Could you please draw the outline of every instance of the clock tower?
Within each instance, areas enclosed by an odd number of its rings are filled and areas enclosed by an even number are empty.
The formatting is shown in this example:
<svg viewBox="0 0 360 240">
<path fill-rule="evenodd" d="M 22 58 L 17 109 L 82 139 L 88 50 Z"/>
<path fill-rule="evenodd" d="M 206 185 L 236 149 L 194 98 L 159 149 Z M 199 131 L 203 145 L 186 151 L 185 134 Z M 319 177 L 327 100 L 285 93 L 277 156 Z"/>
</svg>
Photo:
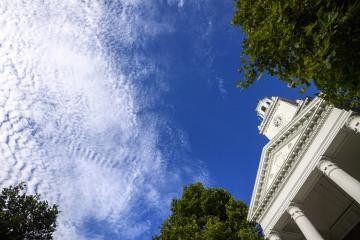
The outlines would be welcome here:
<svg viewBox="0 0 360 240">
<path fill-rule="evenodd" d="M 308 99 L 302 100 L 292 101 L 284 98 L 276 97 L 272 97 L 270 98 L 266 97 L 258 102 L 256 110 L 257 114 L 262 121 L 259 127 L 260 134 L 264 135 L 270 140 L 281 131 L 281 129 L 289 123 L 300 111 L 306 105 L 309 100 Z"/>
</svg>

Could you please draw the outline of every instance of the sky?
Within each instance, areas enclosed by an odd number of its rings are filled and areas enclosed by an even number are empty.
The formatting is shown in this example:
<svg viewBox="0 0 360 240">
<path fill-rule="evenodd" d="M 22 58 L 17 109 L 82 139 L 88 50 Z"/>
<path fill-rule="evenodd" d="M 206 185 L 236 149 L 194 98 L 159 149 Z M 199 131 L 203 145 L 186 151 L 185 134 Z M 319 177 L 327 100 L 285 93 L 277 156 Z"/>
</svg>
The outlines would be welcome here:
<svg viewBox="0 0 360 240">
<path fill-rule="evenodd" d="M 247 90 L 236 89 L 236 81 L 242 77 L 237 74 L 243 36 L 240 29 L 230 25 L 233 9 L 233 1 L 213 0 L 121 0 L 115 1 L 66 0 L 62 1 L 42 0 L 27 1 L 3 0 L 0 4 L 0 149 L 0 187 L 8 186 L 25 180 L 28 193 L 40 193 L 42 198 L 59 205 L 60 213 L 55 239 L 149 239 L 158 232 L 159 226 L 168 215 L 171 199 L 180 196 L 183 185 L 199 181 L 210 187 L 223 187 L 238 199 L 249 204 L 261 150 L 268 140 L 258 134 L 259 120 L 255 112 L 257 101 L 267 96 L 280 96 L 291 99 L 300 99 L 314 94 L 314 89 L 303 95 L 287 88 L 286 84 L 266 75 Z"/>
</svg>

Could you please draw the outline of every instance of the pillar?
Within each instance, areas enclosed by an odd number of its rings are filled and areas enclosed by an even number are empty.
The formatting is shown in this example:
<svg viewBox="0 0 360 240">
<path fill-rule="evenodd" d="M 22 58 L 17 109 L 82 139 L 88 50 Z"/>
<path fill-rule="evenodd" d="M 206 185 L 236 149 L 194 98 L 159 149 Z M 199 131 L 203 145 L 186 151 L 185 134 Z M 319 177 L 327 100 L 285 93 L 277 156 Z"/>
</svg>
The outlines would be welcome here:
<svg viewBox="0 0 360 240">
<path fill-rule="evenodd" d="M 329 158 L 323 158 L 323 160 L 322 160 L 318 163 L 317 168 L 327 176 L 341 188 L 355 200 L 360 204 L 360 182 L 356 179 L 340 168 L 334 163 L 329 160 Z"/>
<path fill-rule="evenodd" d="M 324 240 L 320 234 L 310 221 L 305 215 L 303 211 L 296 205 L 292 204 L 288 207 L 287 211 L 298 226 L 301 231 L 307 240 Z"/>
<path fill-rule="evenodd" d="M 348 129 L 355 132 L 356 133 L 360 133 L 360 116 L 358 115 L 352 115 L 347 121 L 345 125 L 347 128 Z"/>
<path fill-rule="evenodd" d="M 271 240 L 281 240 L 280 235 L 279 236 L 278 232 L 274 231 L 270 231 L 272 232 L 270 233 L 268 239 Z"/>
</svg>

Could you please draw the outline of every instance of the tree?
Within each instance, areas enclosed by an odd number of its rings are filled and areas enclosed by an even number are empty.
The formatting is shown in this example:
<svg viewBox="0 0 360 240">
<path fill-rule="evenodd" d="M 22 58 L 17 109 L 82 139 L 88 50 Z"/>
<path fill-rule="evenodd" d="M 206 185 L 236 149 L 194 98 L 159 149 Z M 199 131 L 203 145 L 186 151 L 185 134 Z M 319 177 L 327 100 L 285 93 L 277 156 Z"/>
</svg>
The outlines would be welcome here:
<svg viewBox="0 0 360 240">
<path fill-rule="evenodd" d="M 234 199 L 228 192 L 220 188 L 210 188 L 206 189 L 201 183 L 197 183 L 184 187 L 181 199 L 174 199 L 171 204 L 171 215 L 164 222 L 161 227 L 160 235 L 153 238 L 153 240 L 243 240 L 254 240 L 263 239 L 257 225 L 246 220 L 247 211 L 247 207 L 245 203 Z"/>
<path fill-rule="evenodd" d="M 23 183 L 16 186 L 2 189 L 0 196 L 0 239 L 15 240 L 27 240 L 31 239 L 44 240 L 52 239 L 52 234 L 55 230 L 56 226 L 56 219 L 59 212 L 56 205 L 50 206 L 47 201 L 41 201 L 39 195 L 26 195 L 23 190 L 25 186 Z"/>
<path fill-rule="evenodd" d="M 235 0 L 235 11 L 232 24 L 241 28 L 246 37 L 242 44 L 241 63 L 239 71 L 244 73 L 244 79 L 238 82 L 239 87 L 246 88 L 259 78 L 265 72 L 278 76 L 280 80 L 287 82 L 289 87 L 300 87 L 302 93 L 313 83 L 322 92 L 321 96 L 336 106 L 359 109 L 360 105 L 360 1 L 355 0 Z"/>
</svg>

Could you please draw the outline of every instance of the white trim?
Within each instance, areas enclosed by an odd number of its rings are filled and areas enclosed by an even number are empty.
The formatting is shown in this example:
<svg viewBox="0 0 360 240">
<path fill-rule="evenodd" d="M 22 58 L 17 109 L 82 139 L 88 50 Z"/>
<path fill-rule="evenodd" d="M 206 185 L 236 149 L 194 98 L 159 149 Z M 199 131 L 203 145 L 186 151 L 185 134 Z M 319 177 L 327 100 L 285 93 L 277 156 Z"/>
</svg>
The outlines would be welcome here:
<svg viewBox="0 0 360 240">
<path fill-rule="evenodd" d="M 281 181 L 287 174 L 294 160 L 298 158 L 298 153 L 304 151 L 304 146 L 308 146 L 309 141 L 305 141 L 310 135 L 314 136 L 314 128 L 319 129 L 319 127 L 326 117 L 322 115 L 324 112 L 328 113 L 332 107 L 327 106 L 328 110 L 325 111 L 326 106 L 325 101 L 319 98 L 315 98 L 309 105 L 305 107 L 303 111 L 301 112 L 265 146 L 262 152 L 261 160 L 259 166 L 256 180 L 252 197 L 248 216 L 248 220 L 256 221 L 261 213 L 267 207 L 269 199 L 273 198 L 273 195 Z M 265 185 L 266 176 L 265 175 L 268 170 L 270 156 L 272 152 L 278 150 L 282 143 L 293 138 L 300 128 L 303 128 L 302 136 L 298 140 L 278 174 L 269 190 L 265 194 L 263 193 Z M 306 127 L 303 127 L 305 123 Z"/>
<path fill-rule="evenodd" d="M 300 177 L 296 182 L 296 183 L 288 193 L 282 202 L 284 203 L 280 207 L 276 212 L 276 214 L 271 217 L 271 222 L 266 226 L 262 226 L 266 228 L 264 228 L 264 233 L 266 237 L 269 233 L 270 229 L 274 227 L 274 225 L 278 222 L 280 218 L 286 211 L 286 210 L 295 197 L 298 192 L 310 175 L 313 172 L 325 151 L 339 132 L 342 129 L 351 113 L 343 110 L 336 120 L 336 124 L 331 127 L 331 131 L 328 132 L 324 139 L 321 143 L 316 149 L 316 154 L 308 164 L 303 170 Z M 262 220 L 267 211 L 261 216 L 261 217 L 257 219 L 258 221 Z M 318 176 L 313 180 L 315 181 L 322 175 L 318 173 Z M 290 176 L 291 174 L 287 175 Z"/>
</svg>

